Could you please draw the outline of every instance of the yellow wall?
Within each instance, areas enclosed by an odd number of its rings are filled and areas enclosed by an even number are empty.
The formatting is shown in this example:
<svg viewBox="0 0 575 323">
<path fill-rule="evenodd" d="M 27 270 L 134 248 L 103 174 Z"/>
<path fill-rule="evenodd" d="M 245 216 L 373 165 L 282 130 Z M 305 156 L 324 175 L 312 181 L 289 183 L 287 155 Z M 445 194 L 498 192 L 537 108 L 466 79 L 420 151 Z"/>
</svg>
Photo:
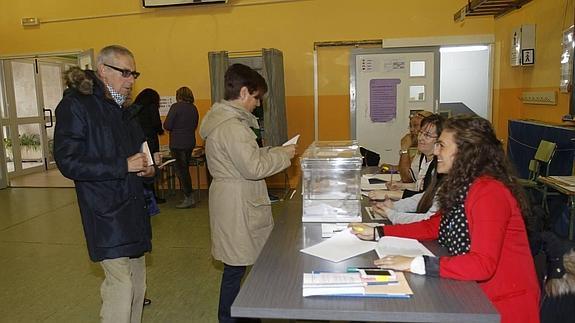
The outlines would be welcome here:
<svg viewBox="0 0 575 323">
<path fill-rule="evenodd" d="M 246 0 L 232 0 L 233 6 L 179 7 L 164 9 L 142 9 L 140 0 L 57 0 L 45 1 L 23 0 L 0 0 L 0 55 L 9 55 L 93 48 L 97 50 L 106 45 L 116 43 L 126 46 L 135 53 L 138 70 L 143 73 L 137 82 L 136 92 L 147 87 L 155 88 L 162 95 L 172 95 L 179 86 L 188 85 L 194 92 L 201 117 L 208 110 L 210 97 L 207 52 L 217 50 L 239 51 L 273 47 L 284 51 L 288 125 L 288 135 L 301 134 L 300 153 L 313 139 L 313 42 L 325 41 L 482 34 L 494 34 L 496 25 L 507 28 L 490 17 L 471 18 L 462 23 L 453 23 L 453 14 L 465 4 L 468 0 L 412 0 L 408 1 L 368 0 L 343 1 L 337 0 L 264 1 Z M 319 50 L 320 82 L 320 139 L 344 139 L 349 137 L 349 91 L 348 48 L 323 48 Z M 22 17 L 38 17 L 42 21 L 71 19 L 67 21 L 42 24 L 38 27 L 24 28 L 19 24 Z M 135 14 L 115 17 L 72 20 L 76 18 L 103 15 L 115 15 L 122 13 Z M 546 2 L 557 3 L 561 0 L 534 0 L 535 5 L 547 8 Z M 516 87 L 502 80 L 501 91 Z M 293 175 L 298 173 L 298 165 L 294 165 L 289 173 Z M 522 19 L 514 16 L 509 24 Z M 292 187 L 298 178 L 292 175 Z M 557 82 L 550 82 L 544 86 L 551 86 Z M 258 2 L 265 4 L 245 5 Z"/>
<path fill-rule="evenodd" d="M 563 30 L 573 24 L 574 0 L 534 0 L 521 8 L 495 21 L 495 28 L 497 55 L 495 67 L 494 90 L 494 116 L 493 121 L 498 133 L 499 138 L 507 140 L 507 120 L 520 118 L 540 120 L 552 123 L 560 123 L 561 117 L 569 112 L 569 101 L 568 94 L 559 93 L 561 43 Z M 534 66 L 516 67 L 510 66 L 510 51 L 512 30 L 523 24 L 536 24 L 536 51 L 535 62 Z M 523 91 L 558 91 L 558 102 L 557 106 L 523 104 L 519 99 Z"/>
</svg>

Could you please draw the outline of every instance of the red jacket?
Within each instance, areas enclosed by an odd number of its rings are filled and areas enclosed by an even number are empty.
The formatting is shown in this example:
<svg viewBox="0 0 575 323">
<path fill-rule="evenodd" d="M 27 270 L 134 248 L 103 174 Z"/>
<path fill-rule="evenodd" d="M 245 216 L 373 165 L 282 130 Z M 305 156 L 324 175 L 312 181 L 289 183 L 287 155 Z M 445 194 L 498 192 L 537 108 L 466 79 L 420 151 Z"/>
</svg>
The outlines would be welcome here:
<svg viewBox="0 0 575 323">
<path fill-rule="evenodd" d="M 465 212 L 467 216 L 471 243 L 469 252 L 463 255 L 439 257 L 439 277 L 461 280 L 476 280 L 482 289 L 500 313 L 503 323 L 518 322 L 539 322 L 539 302 L 540 294 L 533 261 L 530 251 L 524 223 L 519 205 L 509 189 L 500 182 L 490 177 L 480 177 L 472 183 L 465 201 Z M 384 235 L 405 237 L 423 240 L 437 239 L 439 234 L 440 214 L 436 214 L 427 220 L 411 224 L 384 226 Z"/>
</svg>

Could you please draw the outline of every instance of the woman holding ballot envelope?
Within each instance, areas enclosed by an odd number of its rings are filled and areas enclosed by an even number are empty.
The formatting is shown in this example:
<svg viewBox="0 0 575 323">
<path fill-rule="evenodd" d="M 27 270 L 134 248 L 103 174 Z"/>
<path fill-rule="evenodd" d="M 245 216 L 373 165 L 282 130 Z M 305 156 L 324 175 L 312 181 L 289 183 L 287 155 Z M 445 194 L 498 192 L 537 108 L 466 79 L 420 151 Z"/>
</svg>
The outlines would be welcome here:
<svg viewBox="0 0 575 323">
<path fill-rule="evenodd" d="M 527 200 L 506 159 L 501 143 L 497 138 L 489 121 L 482 118 L 451 118 L 446 122 L 444 129 L 435 146 L 435 154 L 437 158 L 437 171 L 445 176 L 437 194 L 439 211 L 428 220 L 410 224 L 372 227 L 361 224 L 353 225 L 353 232 L 363 240 L 376 239 L 385 235 L 427 240 L 437 239 L 440 245 L 447 249 L 449 256 L 435 257 L 422 256 L 418 257 L 388 256 L 375 261 L 376 266 L 451 279 L 476 281 L 500 313 L 503 322 L 539 322 L 539 304 L 540 292 L 530 251 L 523 216 L 529 213 Z"/>
</svg>

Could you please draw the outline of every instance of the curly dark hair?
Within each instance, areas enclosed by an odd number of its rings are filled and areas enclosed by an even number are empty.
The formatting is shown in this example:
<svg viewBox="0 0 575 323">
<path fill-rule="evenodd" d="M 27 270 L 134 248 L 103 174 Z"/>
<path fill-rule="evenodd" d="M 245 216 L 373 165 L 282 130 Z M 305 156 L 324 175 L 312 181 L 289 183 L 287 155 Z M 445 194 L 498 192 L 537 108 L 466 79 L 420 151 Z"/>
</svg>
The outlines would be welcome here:
<svg viewBox="0 0 575 323">
<path fill-rule="evenodd" d="M 478 117 L 460 117 L 448 119 L 444 124 L 443 132 L 452 133 L 457 149 L 451 169 L 446 175 L 438 192 L 438 200 L 440 208 L 445 211 L 453 208 L 457 202 L 457 192 L 469 185 L 477 178 L 484 175 L 489 176 L 503 183 L 512 193 L 520 206 L 523 216 L 527 217 L 530 213 L 527 199 L 522 187 L 518 182 L 514 170 L 507 159 L 500 141 L 496 136 L 491 124 L 488 120 Z"/>
</svg>

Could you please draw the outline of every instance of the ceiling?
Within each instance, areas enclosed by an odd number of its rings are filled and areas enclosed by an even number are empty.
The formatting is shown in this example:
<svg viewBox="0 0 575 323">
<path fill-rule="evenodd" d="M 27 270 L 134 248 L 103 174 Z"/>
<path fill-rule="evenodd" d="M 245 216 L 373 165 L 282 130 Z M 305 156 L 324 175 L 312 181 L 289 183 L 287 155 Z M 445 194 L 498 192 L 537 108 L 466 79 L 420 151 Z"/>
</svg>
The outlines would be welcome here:
<svg viewBox="0 0 575 323">
<path fill-rule="evenodd" d="M 454 21 L 458 22 L 463 21 L 466 17 L 481 16 L 493 16 L 498 18 L 510 12 L 519 8 L 532 0 L 468 0 L 466 5 L 454 14 Z"/>
</svg>

